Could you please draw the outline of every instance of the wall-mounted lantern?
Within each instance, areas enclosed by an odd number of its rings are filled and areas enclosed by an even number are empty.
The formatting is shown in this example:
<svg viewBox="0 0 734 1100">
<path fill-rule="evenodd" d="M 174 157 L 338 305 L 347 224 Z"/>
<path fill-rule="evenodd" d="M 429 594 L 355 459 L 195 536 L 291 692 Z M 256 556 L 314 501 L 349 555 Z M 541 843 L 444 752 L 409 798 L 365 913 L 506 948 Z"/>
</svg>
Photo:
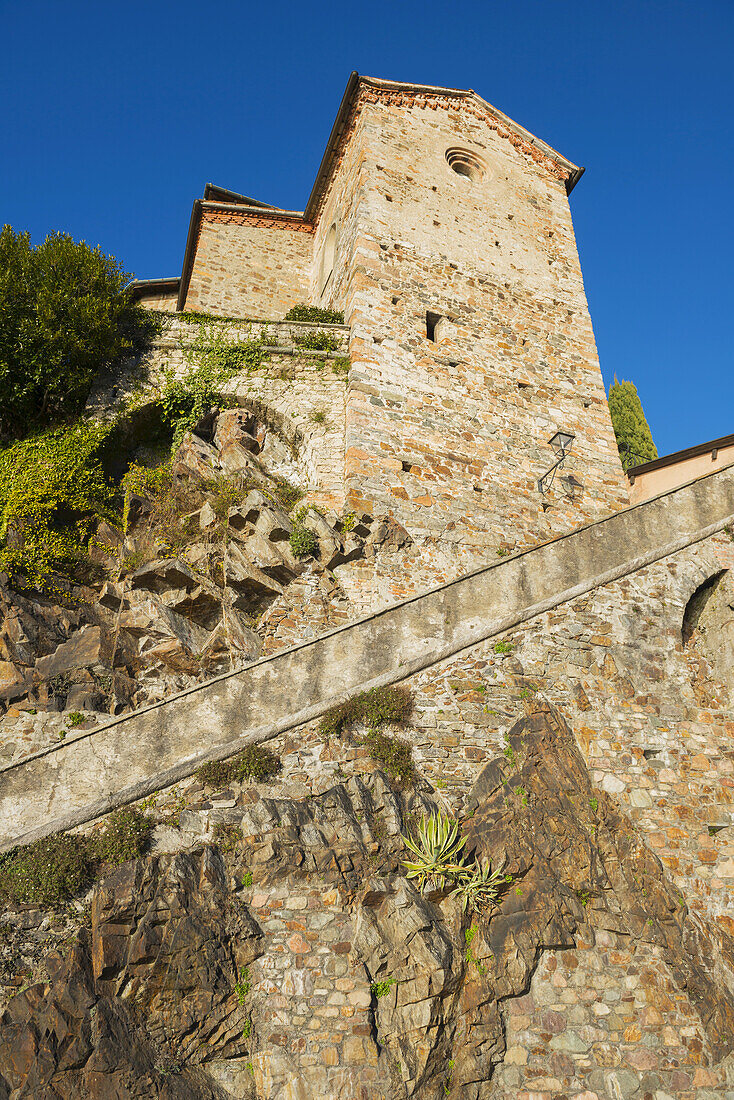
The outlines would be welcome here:
<svg viewBox="0 0 734 1100">
<path fill-rule="evenodd" d="M 556 473 L 563 464 L 571 449 L 575 438 L 574 434 L 558 430 L 548 442 L 558 456 L 557 462 L 539 479 L 537 484 L 541 495 L 545 496 L 551 487 L 555 478 Z"/>
</svg>

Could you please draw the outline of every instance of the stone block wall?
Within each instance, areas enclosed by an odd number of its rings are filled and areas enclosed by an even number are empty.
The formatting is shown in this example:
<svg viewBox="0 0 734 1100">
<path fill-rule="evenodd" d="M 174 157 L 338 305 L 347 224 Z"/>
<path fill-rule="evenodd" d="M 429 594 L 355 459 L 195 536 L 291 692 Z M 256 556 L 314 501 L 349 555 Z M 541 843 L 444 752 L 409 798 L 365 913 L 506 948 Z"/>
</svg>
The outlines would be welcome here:
<svg viewBox="0 0 734 1100">
<path fill-rule="evenodd" d="M 308 491 L 307 500 L 323 508 L 342 510 L 345 502 L 344 472 L 347 329 L 343 326 L 287 322 L 269 324 L 244 322 L 235 324 L 213 322 L 205 326 L 208 333 L 218 334 L 233 343 L 266 338 L 265 359 L 260 367 L 237 376 L 224 387 L 244 407 L 250 408 L 278 434 L 292 459 L 291 479 Z M 162 331 L 143 358 L 130 359 L 119 373 L 101 380 L 89 400 L 88 411 L 105 414 L 134 397 L 139 402 L 141 393 L 149 392 L 152 399 L 159 393 L 168 373 L 180 380 L 197 365 L 191 349 L 202 327 L 178 314 L 165 320 Z M 334 352 L 305 350 L 297 340 L 320 330 L 328 331 L 339 345 Z"/>
<path fill-rule="evenodd" d="M 141 297 L 140 301 L 140 305 L 146 309 L 156 312 L 172 312 L 176 310 L 178 296 L 177 292 L 167 292 L 165 293 L 148 293 Z"/>
<path fill-rule="evenodd" d="M 281 320 L 293 305 L 308 302 L 313 244 L 312 232 L 300 219 L 246 214 L 230 206 L 203 203 L 199 238 L 184 309 L 218 314 L 223 316 Z"/>
<path fill-rule="evenodd" d="M 344 305 L 351 328 L 352 373 L 347 406 L 347 482 L 355 508 L 388 508 L 413 535 L 449 544 L 455 561 L 443 573 L 449 576 L 505 547 L 520 548 L 627 505 L 628 495 L 615 444 L 595 348 L 564 184 L 548 167 L 465 107 L 376 98 L 363 104 L 323 210 L 317 236 L 317 250 L 333 217 L 337 219 L 337 257 L 330 303 Z M 576 435 L 572 456 L 560 474 L 573 474 L 582 487 L 572 487 L 558 478 L 549 497 L 541 498 L 536 482 L 556 458 L 547 441 L 559 428 Z M 444 153 L 456 144 L 477 152 L 485 166 L 484 178 L 474 183 L 451 170 Z M 426 313 L 449 319 L 429 340 Z M 344 193 L 359 196 L 358 208 L 344 203 Z"/>
</svg>

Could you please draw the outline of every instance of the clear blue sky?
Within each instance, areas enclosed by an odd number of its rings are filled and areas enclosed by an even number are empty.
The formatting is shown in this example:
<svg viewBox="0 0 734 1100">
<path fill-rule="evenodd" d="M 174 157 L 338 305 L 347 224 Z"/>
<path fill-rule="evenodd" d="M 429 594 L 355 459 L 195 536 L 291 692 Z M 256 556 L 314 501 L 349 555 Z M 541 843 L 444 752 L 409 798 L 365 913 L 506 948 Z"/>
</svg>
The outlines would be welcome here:
<svg viewBox="0 0 734 1100">
<path fill-rule="evenodd" d="M 734 431 L 734 381 L 732 341 L 734 142 L 734 0 L 453 0 L 374 0 L 368 3 L 234 3 L 155 0 L 99 3 L 51 0 L 0 1 L 3 53 L 0 82 L 3 124 L 0 163 L 0 220 L 30 231 L 35 243 L 58 228 L 114 253 L 138 278 L 178 275 L 192 202 L 208 180 L 288 208 L 303 209 L 350 70 L 398 80 L 472 88 L 588 170 L 571 199 L 586 286 L 605 378 L 630 378 L 637 384 L 660 454 Z"/>
</svg>

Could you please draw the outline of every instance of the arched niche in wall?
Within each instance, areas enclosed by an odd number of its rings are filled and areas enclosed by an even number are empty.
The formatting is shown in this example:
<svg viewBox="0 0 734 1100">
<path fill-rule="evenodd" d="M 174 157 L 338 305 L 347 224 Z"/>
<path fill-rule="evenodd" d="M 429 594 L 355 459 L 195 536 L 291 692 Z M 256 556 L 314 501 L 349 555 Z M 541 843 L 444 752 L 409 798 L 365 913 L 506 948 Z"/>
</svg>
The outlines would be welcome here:
<svg viewBox="0 0 734 1100">
<path fill-rule="evenodd" d="M 716 679 L 730 694 L 734 693 L 734 586 L 729 570 L 719 570 L 698 586 L 691 596 L 685 608 L 681 630 L 683 647 L 690 648 L 706 659 Z"/>
<path fill-rule="evenodd" d="M 335 260 L 337 235 L 337 226 L 335 221 L 330 227 L 327 233 L 322 252 L 319 282 L 319 295 L 323 296 L 331 280 L 333 272 Z"/>
</svg>

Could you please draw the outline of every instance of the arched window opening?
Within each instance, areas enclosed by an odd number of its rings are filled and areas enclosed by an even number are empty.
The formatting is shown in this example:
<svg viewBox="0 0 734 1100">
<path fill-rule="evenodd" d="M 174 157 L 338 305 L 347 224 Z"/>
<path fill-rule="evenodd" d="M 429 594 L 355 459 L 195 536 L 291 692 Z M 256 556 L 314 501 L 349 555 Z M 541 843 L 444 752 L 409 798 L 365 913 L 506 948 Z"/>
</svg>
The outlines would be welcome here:
<svg viewBox="0 0 734 1100">
<path fill-rule="evenodd" d="M 323 248 L 322 257 L 320 279 L 320 295 L 322 297 L 332 277 L 335 260 L 337 229 L 335 222 L 329 228 Z"/>
</svg>

